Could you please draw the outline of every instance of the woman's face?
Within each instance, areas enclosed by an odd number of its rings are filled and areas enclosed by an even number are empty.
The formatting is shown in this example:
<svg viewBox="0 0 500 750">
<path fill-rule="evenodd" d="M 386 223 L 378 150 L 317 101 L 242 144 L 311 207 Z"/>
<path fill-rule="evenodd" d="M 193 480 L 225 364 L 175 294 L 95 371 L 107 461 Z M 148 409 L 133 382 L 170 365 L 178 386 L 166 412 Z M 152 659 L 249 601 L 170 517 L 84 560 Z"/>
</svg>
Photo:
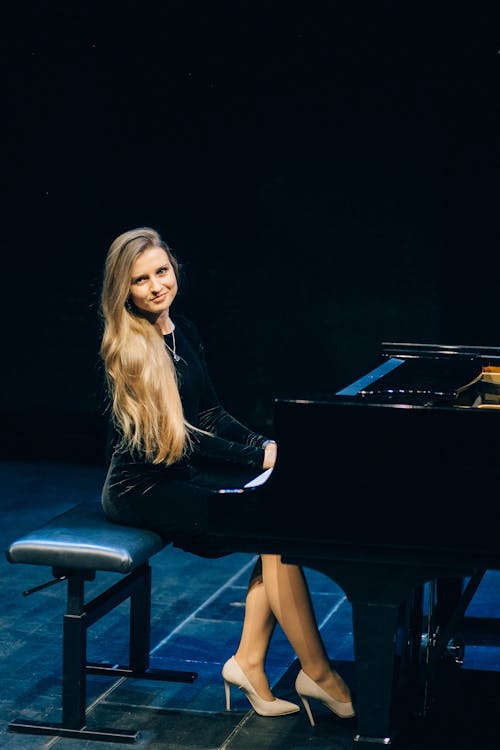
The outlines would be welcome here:
<svg viewBox="0 0 500 750">
<path fill-rule="evenodd" d="M 137 257 L 132 266 L 131 272 L 130 297 L 136 308 L 154 320 L 162 313 L 168 310 L 176 295 L 178 287 L 175 272 L 167 253 L 163 248 L 156 246 L 145 250 Z"/>
</svg>

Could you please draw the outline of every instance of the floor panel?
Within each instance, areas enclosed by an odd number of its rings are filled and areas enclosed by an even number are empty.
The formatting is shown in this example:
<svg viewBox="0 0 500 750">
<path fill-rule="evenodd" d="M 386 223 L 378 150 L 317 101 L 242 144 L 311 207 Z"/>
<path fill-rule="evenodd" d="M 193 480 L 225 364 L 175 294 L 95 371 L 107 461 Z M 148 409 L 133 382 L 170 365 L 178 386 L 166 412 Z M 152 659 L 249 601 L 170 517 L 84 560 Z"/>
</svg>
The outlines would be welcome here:
<svg viewBox="0 0 500 750">
<path fill-rule="evenodd" d="M 152 667 L 197 670 L 199 677 L 192 685 L 131 680 L 115 682 L 109 678 L 88 676 L 88 725 L 139 730 L 139 739 L 131 746 L 141 750 L 161 748 L 192 750 L 310 750 L 350 750 L 356 728 L 355 720 L 341 721 L 318 703 L 312 705 L 318 724 L 311 729 L 304 711 L 288 717 L 264 718 L 252 713 L 244 696 L 233 689 L 231 713 L 226 712 L 220 671 L 224 662 L 236 649 L 243 619 L 246 585 L 254 562 L 251 555 L 233 555 L 208 562 L 170 546 L 153 558 L 152 625 Z M 60 721 L 62 617 L 66 601 L 65 584 L 58 584 L 25 598 L 22 592 L 51 578 L 50 568 L 8 564 L 3 557 L 0 566 L 3 605 L 0 611 L 0 745 L 7 750 L 49 749 L 74 750 L 117 748 L 115 743 L 21 735 L 8 732 L 8 721 L 16 719 Z M 432 709 L 425 720 L 415 721 L 398 736 L 397 747 L 406 750 L 499 750 L 495 723 L 500 684 L 500 642 L 492 645 L 478 627 L 482 617 L 500 618 L 500 572 L 488 571 L 466 614 L 477 629 L 470 628 L 465 662 L 461 670 L 445 671 L 433 687 Z M 13 539 L 78 503 L 98 498 L 103 476 L 100 468 L 56 464 L 12 462 L 1 464 L 0 541 L 5 549 Z M 355 691 L 351 609 L 342 591 L 331 580 L 315 571 L 306 570 L 317 617 L 332 660 Z M 124 603 L 88 630 L 88 660 L 126 663 L 128 642 L 128 606 Z M 281 629 L 275 629 L 267 664 L 270 681 L 279 697 L 296 700 L 293 683 L 299 667 Z M 101 573 L 87 588 L 90 597 L 118 579 L 113 574 Z"/>
</svg>

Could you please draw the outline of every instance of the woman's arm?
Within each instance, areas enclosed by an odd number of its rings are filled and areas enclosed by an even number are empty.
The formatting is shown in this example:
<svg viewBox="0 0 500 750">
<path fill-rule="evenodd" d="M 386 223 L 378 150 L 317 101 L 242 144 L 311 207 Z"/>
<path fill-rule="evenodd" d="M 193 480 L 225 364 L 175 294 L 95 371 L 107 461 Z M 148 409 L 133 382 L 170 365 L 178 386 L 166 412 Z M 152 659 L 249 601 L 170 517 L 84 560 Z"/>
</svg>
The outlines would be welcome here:
<svg viewBox="0 0 500 750">
<path fill-rule="evenodd" d="M 265 458 L 265 448 L 249 446 L 211 434 L 197 433 L 191 435 L 193 446 L 193 456 L 199 458 L 204 459 L 215 460 L 219 462 L 227 462 L 235 465 L 251 467 L 258 469 L 267 468 L 264 466 Z"/>
<path fill-rule="evenodd" d="M 270 447 L 266 448 L 269 439 L 249 428 L 226 411 L 220 402 L 208 370 L 203 343 L 197 328 L 189 321 L 189 332 L 192 343 L 196 348 L 203 373 L 203 386 L 199 401 L 197 426 L 208 434 L 196 433 L 194 443 L 196 454 L 206 457 L 220 459 L 244 465 L 254 466 L 258 468 L 270 468 L 275 448 Z"/>
</svg>

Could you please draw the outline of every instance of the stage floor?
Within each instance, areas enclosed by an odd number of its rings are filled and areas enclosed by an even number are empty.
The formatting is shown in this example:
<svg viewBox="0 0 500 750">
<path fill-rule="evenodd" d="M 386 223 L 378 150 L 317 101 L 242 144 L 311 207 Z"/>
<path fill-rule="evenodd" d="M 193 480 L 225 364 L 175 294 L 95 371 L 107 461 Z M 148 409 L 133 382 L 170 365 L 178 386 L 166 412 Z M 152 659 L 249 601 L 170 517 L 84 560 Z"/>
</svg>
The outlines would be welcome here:
<svg viewBox="0 0 500 750">
<path fill-rule="evenodd" d="M 140 730 L 138 740 L 132 745 L 16 734 L 8 731 L 8 722 L 14 719 L 60 721 L 61 653 L 62 618 L 66 602 L 66 584 L 58 584 L 25 598 L 21 592 L 49 580 L 51 569 L 22 565 L 10 565 L 2 555 L 0 566 L 2 605 L 0 612 L 0 746 L 6 750 L 25 750 L 58 747 L 64 750 L 134 747 L 138 750 L 302 750 L 319 747 L 323 750 L 350 750 L 356 729 L 355 719 L 342 721 L 314 702 L 316 726 L 311 729 L 304 711 L 287 717 L 265 718 L 254 715 L 242 694 L 232 690 L 232 712 L 226 712 L 220 671 L 223 664 L 236 648 L 243 618 L 246 586 L 254 558 L 244 553 L 207 561 L 169 546 L 152 559 L 153 578 L 152 609 L 152 666 L 197 671 L 198 679 L 191 685 L 88 676 L 88 725 Z M 436 685 L 431 716 L 403 730 L 394 747 L 410 750 L 499 750 L 500 738 L 495 726 L 500 696 L 500 631 L 493 642 L 466 628 L 465 662 L 461 668 L 445 668 Z M 98 499 L 103 476 L 101 468 L 63 464 L 10 462 L 1 464 L 0 537 L 3 549 L 18 536 L 78 503 Z M 325 576 L 306 569 L 317 618 L 332 661 L 355 691 L 351 609 L 341 589 Z M 124 603 L 89 630 L 88 659 L 127 662 L 128 608 Z M 276 628 L 267 662 L 268 676 L 277 696 L 295 700 L 293 685 L 299 667 L 281 630 Z M 469 608 L 467 618 L 500 617 L 500 572 L 488 571 Z M 90 596 L 118 578 L 114 574 L 100 573 L 87 589 Z"/>
</svg>

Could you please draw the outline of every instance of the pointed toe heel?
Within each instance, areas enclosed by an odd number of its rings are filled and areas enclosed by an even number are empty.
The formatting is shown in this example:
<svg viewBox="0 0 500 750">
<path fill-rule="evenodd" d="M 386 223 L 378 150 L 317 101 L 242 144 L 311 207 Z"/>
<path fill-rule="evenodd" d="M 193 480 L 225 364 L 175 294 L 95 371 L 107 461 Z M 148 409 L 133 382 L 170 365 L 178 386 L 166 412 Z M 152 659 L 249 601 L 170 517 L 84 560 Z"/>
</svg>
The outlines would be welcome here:
<svg viewBox="0 0 500 750">
<path fill-rule="evenodd" d="M 315 723 L 309 703 L 309 698 L 313 698 L 324 704 L 328 709 L 341 718 L 349 718 L 355 716 L 355 712 L 351 701 L 346 702 L 338 701 L 333 698 L 307 675 L 301 670 L 298 675 L 296 680 L 295 687 L 298 694 L 301 699 L 312 727 Z"/>
<path fill-rule="evenodd" d="M 240 689 L 246 696 L 255 712 L 262 716 L 277 716 L 290 714 L 298 712 L 300 709 L 298 705 L 294 703 L 280 699 L 275 699 L 270 701 L 264 700 L 259 696 L 236 661 L 233 655 L 224 665 L 222 671 L 222 676 L 225 690 L 226 710 L 230 711 L 230 689 L 231 685 Z"/>
</svg>

